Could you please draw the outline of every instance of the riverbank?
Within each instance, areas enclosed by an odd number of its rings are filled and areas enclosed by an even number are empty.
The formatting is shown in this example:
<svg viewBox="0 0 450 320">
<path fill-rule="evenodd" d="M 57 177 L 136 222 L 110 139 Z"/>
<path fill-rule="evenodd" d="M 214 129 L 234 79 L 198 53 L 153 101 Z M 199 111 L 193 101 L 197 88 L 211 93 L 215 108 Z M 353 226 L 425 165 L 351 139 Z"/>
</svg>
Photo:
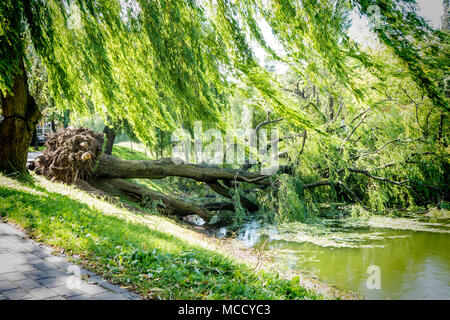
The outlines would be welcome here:
<svg viewBox="0 0 450 320">
<path fill-rule="evenodd" d="M 356 292 L 366 299 L 450 299 L 450 289 L 448 285 L 448 271 L 450 267 L 450 258 L 448 247 L 450 240 L 450 222 L 448 210 L 435 208 L 420 214 L 406 214 L 407 217 L 389 216 L 372 216 L 356 218 L 322 219 L 308 223 L 292 223 L 269 225 L 253 221 L 246 224 L 240 229 L 234 240 L 246 248 L 262 251 L 265 256 L 277 262 L 278 268 L 303 272 L 341 290 Z"/>
<path fill-rule="evenodd" d="M 299 276 L 288 279 L 277 273 L 272 272 L 266 267 L 256 270 L 249 259 L 250 254 L 243 255 L 238 249 L 232 254 L 233 248 L 224 246 L 219 241 L 167 218 L 147 213 L 132 212 L 126 209 L 95 198 L 73 187 L 57 183 L 53 183 L 40 176 L 32 175 L 33 184 L 25 183 L 0 175 L 0 213 L 2 217 L 21 226 L 31 238 L 54 247 L 69 256 L 76 256 L 80 265 L 127 289 L 135 292 L 148 299 L 318 299 L 322 296 L 316 291 L 305 288 Z"/>
</svg>

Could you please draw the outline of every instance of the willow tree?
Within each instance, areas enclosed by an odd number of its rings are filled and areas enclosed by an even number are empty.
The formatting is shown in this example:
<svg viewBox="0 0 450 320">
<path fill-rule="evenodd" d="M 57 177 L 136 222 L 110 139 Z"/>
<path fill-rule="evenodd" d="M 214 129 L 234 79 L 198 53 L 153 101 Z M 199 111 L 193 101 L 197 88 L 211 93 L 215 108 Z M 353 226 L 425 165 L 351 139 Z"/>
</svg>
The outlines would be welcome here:
<svg viewBox="0 0 450 320">
<path fill-rule="evenodd" d="M 169 130 L 182 118 L 217 119 L 221 108 L 221 96 L 224 89 L 224 77 L 219 71 L 219 61 L 208 45 L 215 40 L 204 20 L 204 14 L 199 6 L 192 2 L 169 1 L 153 2 L 141 1 L 128 8 L 118 1 L 19 1 L 11 0 L 0 3 L 1 29 L 0 39 L 1 47 L 0 59 L 3 121 L 0 128 L 1 134 L 0 148 L 1 156 L 0 168 L 7 171 L 24 170 L 28 145 L 33 125 L 39 118 L 39 111 L 28 95 L 27 77 L 24 66 L 26 46 L 32 45 L 47 69 L 48 85 L 55 104 L 62 109 L 70 109 L 81 114 L 91 112 L 87 102 L 91 101 L 96 112 L 114 119 L 126 118 L 142 140 L 153 142 L 156 128 Z"/>
<path fill-rule="evenodd" d="M 274 59 L 286 63 L 299 74 L 314 79 L 326 80 L 329 73 L 335 74 L 356 96 L 364 94 L 352 81 L 350 61 L 362 63 L 376 72 L 377 65 L 346 34 L 349 24 L 349 14 L 353 10 L 371 18 L 371 5 L 378 5 L 382 28 L 377 29 L 378 36 L 401 60 L 425 94 L 447 113 L 447 102 L 438 89 L 431 69 L 439 64 L 448 72 L 448 59 L 443 58 L 441 43 L 447 40 L 446 35 L 433 30 L 415 13 L 413 0 L 372 0 L 236 1 L 218 0 L 214 1 L 172 0 L 149 1 L 145 0 L 126 1 L 112 0 L 63 1 L 55 0 L 3 0 L 0 5 L 0 85 L 3 120 L 0 126 L 0 169 L 8 171 L 25 170 L 26 150 L 32 135 L 32 128 L 41 115 L 28 90 L 25 63 L 27 46 L 33 46 L 47 70 L 49 91 L 55 104 L 62 109 L 69 109 L 81 114 L 90 112 L 86 102 L 91 101 L 95 112 L 113 119 L 127 119 L 139 138 L 150 145 L 155 144 L 156 128 L 169 132 L 180 123 L 192 120 L 210 120 L 221 126 L 221 110 L 226 107 L 225 97 L 232 89 L 228 79 L 236 78 L 255 88 L 267 104 L 277 113 L 301 129 L 316 126 L 307 115 L 292 108 L 292 101 L 284 94 L 276 80 L 258 63 L 248 39 L 254 39 Z M 260 20 L 265 20 L 286 51 L 282 54 L 277 52 L 266 43 L 259 25 Z M 424 39 L 430 40 L 426 50 L 420 50 Z"/>
</svg>

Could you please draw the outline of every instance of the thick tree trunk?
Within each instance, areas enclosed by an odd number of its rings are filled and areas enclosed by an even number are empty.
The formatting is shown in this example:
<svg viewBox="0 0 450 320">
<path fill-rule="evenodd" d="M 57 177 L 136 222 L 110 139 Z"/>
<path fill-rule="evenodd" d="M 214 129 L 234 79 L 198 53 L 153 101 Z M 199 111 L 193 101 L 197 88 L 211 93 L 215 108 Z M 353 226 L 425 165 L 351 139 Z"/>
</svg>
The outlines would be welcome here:
<svg viewBox="0 0 450 320">
<path fill-rule="evenodd" d="M 174 214 L 181 216 L 196 214 L 208 222 L 212 216 L 210 212 L 202 207 L 198 206 L 191 202 L 180 200 L 138 185 L 121 179 L 108 179 L 100 181 L 111 186 L 133 197 L 140 202 L 142 202 L 147 198 L 162 202 L 166 208 L 170 210 Z"/>
<path fill-rule="evenodd" d="M 78 129 L 67 129 L 56 134 L 47 143 L 47 147 L 42 156 L 37 157 L 34 162 L 36 173 L 46 175 L 50 180 L 77 184 L 82 179 L 95 188 L 114 196 L 126 196 L 128 200 L 144 203 L 149 198 L 159 201 L 158 207 L 180 216 L 195 214 L 207 221 L 211 218 L 213 211 L 233 208 L 233 204 L 229 202 L 217 202 L 199 205 L 184 200 L 180 200 L 153 190 L 148 189 L 124 180 L 136 178 L 145 179 L 160 179 L 172 176 L 187 178 L 206 183 L 219 194 L 229 199 L 233 198 L 231 190 L 238 182 L 243 182 L 266 186 L 270 185 L 269 177 L 258 172 L 251 172 L 221 168 L 216 166 L 179 163 L 174 163 L 170 157 L 152 161 L 121 160 L 103 153 L 101 149 L 104 138 L 103 134 L 88 129 L 80 128 Z M 240 195 L 240 204 L 250 211 L 255 211 L 260 208 L 247 197 Z M 289 168 L 281 167 L 282 172 L 287 172 Z"/>
<path fill-rule="evenodd" d="M 126 160 L 118 159 L 108 155 L 102 154 L 98 160 L 97 168 L 95 172 L 98 178 L 114 178 L 131 179 L 135 178 L 152 179 L 160 179 L 171 176 L 175 176 L 188 178 L 203 182 L 210 182 L 214 183 L 218 180 L 231 181 L 238 181 L 264 185 L 269 184 L 267 177 L 257 172 L 248 172 L 240 170 L 233 170 L 206 165 L 188 164 L 175 164 L 171 158 L 164 158 L 156 160 L 142 161 L 144 160 Z"/>
<path fill-rule="evenodd" d="M 112 153 L 114 143 L 116 136 L 114 129 L 106 125 L 103 131 L 103 132 L 106 136 L 106 146 L 104 152 L 104 154 L 111 155 Z"/>
<path fill-rule="evenodd" d="M 175 164 L 170 157 L 152 161 L 123 160 L 102 154 L 97 163 L 97 168 L 95 172 L 96 179 L 112 179 L 116 178 L 125 179 L 137 178 L 160 179 L 171 176 L 175 176 L 187 178 L 206 183 L 217 193 L 229 199 L 233 198 L 228 188 L 219 184 L 218 180 L 221 180 L 231 185 L 233 181 L 247 182 L 265 185 L 269 183 L 267 177 L 256 172 L 248 172 L 240 170 L 233 170 L 210 166 L 190 164 Z M 240 196 L 242 206 L 251 212 L 256 211 L 260 208 L 250 200 L 244 196 Z M 204 214 L 196 214 L 204 218 Z M 157 198 L 153 193 L 152 198 Z M 192 213 L 194 211 L 188 210 Z M 160 198 L 166 201 L 166 199 Z"/>
<path fill-rule="evenodd" d="M 26 73 L 22 65 L 22 72 L 16 75 L 12 89 L 13 95 L 7 93 L 4 95 L 0 93 L 1 99 L 2 113 L 4 118 L 0 125 L 0 170 L 7 172 L 26 171 L 27 154 L 36 125 L 41 116 L 39 109 L 36 104 L 33 97 L 29 94 Z"/>
</svg>

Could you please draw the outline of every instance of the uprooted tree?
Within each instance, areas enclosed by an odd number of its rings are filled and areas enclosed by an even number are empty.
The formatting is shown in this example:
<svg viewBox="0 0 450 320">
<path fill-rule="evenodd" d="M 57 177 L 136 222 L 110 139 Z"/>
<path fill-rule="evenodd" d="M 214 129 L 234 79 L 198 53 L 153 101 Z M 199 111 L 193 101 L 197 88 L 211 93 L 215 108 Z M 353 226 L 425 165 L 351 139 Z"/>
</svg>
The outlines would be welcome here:
<svg viewBox="0 0 450 320">
<path fill-rule="evenodd" d="M 63 130 L 54 135 L 46 144 L 46 148 L 42 156 L 38 157 L 30 166 L 36 173 L 44 175 L 52 180 L 76 185 L 84 190 L 103 197 L 122 196 L 142 204 L 148 199 L 157 201 L 162 212 L 183 216 L 196 214 L 208 222 L 213 217 L 213 211 L 236 211 L 235 202 L 231 201 L 233 194 L 233 188 L 240 188 L 242 184 L 253 185 L 255 189 L 248 189 L 248 194 L 255 190 L 265 190 L 277 197 L 281 183 L 279 178 L 282 174 L 296 177 L 295 169 L 301 167 L 291 159 L 288 152 L 282 151 L 277 156 L 286 159 L 288 164 L 279 166 L 279 170 L 271 176 L 265 175 L 255 168 L 255 162 L 246 161 L 239 169 L 222 168 L 214 165 L 184 163 L 180 161 L 175 163 L 172 158 L 163 158 L 156 160 L 125 160 L 116 158 L 102 152 L 103 134 L 84 128 Z M 398 188 L 405 188 L 420 200 L 424 188 L 436 194 L 439 199 L 449 200 L 445 186 L 422 185 L 418 187 L 415 180 L 398 180 L 374 174 L 379 168 L 359 168 L 350 166 L 341 168 L 320 167 L 320 163 L 316 170 L 321 173 L 317 176 L 318 181 L 302 184 L 302 190 L 309 190 L 326 186 L 342 191 L 350 201 L 366 206 L 353 189 L 359 186 L 351 179 L 351 175 L 362 176 L 377 183 L 391 185 Z M 135 178 L 146 179 L 163 179 L 167 177 L 178 177 L 195 180 L 206 184 L 224 200 L 199 204 L 179 199 L 141 186 L 126 180 Z M 392 145 L 420 142 L 423 137 L 408 141 L 397 139 L 388 141 L 371 152 L 366 152 L 353 155 L 347 164 L 356 164 L 359 159 L 381 153 Z M 239 194 L 239 204 L 249 212 L 258 211 L 260 204 L 254 198 Z M 301 156 L 304 151 L 307 138 L 307 131 L 300 134 L 282 136 L 279 141 L 297 138 L 300 146 L 297 156 Z M 267 118 L 256 126 L 256 131 L 267 125 L 277 123 L 284 119 L 270 120 L 270 113 L 267 113 Z M 361 119 L 342 141 L 346 142 L 362 124 Z M 404 164 L 414 165 L 421 162 L 414 161 L 415 153 L 411 153 Z M 437 159 L 447 159 L 446 154 L 436 157 L 436 153 L 428 152 Z M 350 121 L 356 122 L 355 118 L 364 118 L 367 110 Z M 397 165 L 392 163 L 382 166 L 387 168 Z M 448 170 L 448 162 L 444 161 L 445 170 Z M 263 151 L 268 152 L 271 144 Z M 281 200 L 281 207 L 285 205 Z M 345 148 L 341 145 L 341 151 Z"/>
<path fill-rule="evenodd" d="M 280 155 L 285 163 L 274 177 L 263 176 L 253 164 L 246 163 L 239 169 L 221 168 L 207 165 L 175 164 L 168 159 L 149 161 L 128 161 L 114 158 L 102 153 L 102 135 L 87 131 L 64 131 L 50 140 L 44 154 L 35 165 L 38 171 L 51 179 L 82 184 L 87 188 L 104 194 L 120 192 L 139 201 L 147 197 L 160 200 L 164 207 L 179 214 L 196 213 L 207 219 L 214 209 L 233 208 L 234 204 L 228 201 L 200 206 L 130 184 L 129 178 L 159 179 L 174 176 L 200 181 L 227 199 L 234 198 L 234 189 L 243 188 L 239 203 L 250 212 L 260 208 L 259 197 L 270 205 L 275 203 L 272 212 L 285 207 L 304 208 L 302 197 L 327 202 L 333 198 L 345 199 L 378 209 L 386 202 L 398 206 L 448 199 L 448 160 L 449 36 L 447 31 L 434 30 L 419 16 L 411 0 L 359 0 L 337 1 L 324 0 L 284 1 L 153 1 L 135 0 L 125 9 L 123 1 L 71 1 L 5 0 L 0 2 L 0 90 L 2 114 L 0 125 L 0 171 L 25 171 L 26 153 L 34 127 L 41 115 L 28 89 L 30 59 L 39 58 L 46 71 L 48 94 L 55 106 L 76 116 L 96 113 L 112 124 L 126 119 L 138 139 L 153 148 L 158 144 L 158 132 L 172 132 L 179 127 L 191 127 L 194 121 L 202 121 L 209 126 L 226 130 L 232 97 L 238 95 L 255 110 L 270 109 L 278 117 L 287 146 Z M 378 6 L 375 33 L 383 49 L 362 48 L 349 35 L 350 13 L 357 11 L 361 16 L 372 17 L 373 4 Z M 254 39 L 271 60 L 288 65 L 295 75 L 292 89 L 282 85 L 282 80 L 259 63 L 247 39 Z M 265 21 L 284 50 L 277 52 L 265 41 L 260 25 L 261 20 Z M 265 122 L 251 124 L 253 128 L 275 123 L 267 117 Z"/>
<path fill-rule="evenodd" d="M 58 181 L 70 184 L 73 183 L 88 191 L 103 195 L 104 192 L 114 194 L 124 194 L 136 201 L 143 201 L 144 197 L 160 201 L 165 209 L 175 214 L 182 215 L 196 214 L 208 222 L 211 217 L 210 211 L 214 210 L 233 209 L 232 202 L 209 203 L 199 206 L 140 186 L 124 180 L 134 178 L 159 179 L 171 176 L 187 178 L 206 183 L 215 191 L 223 197 L 231 198 L 231 192 L 227 186 L 237 182 L 246 182 L 264 186 L 269 184 L 267 177 L 256 172 L 249 172 L 245 170 L 234 170 L 221 168 L 214 166 L 190 164 L 185 163 L 175 164 L 171 158 L 167 158 L 151 161 L 124 160 L 115 158 L 102 152 L 103 134 L 84 128 L 78 129 L 66 129 L 54 135 L 46 144 L 46 148 L 42 156 L 38 157 L 29 167 L 38 173 L 44 175 L 53 181 Z M 243 206 L 250 211 L 254 211 L 258 209 L 257 205 L 243 196 L 241 200 Z"/>
</svg>

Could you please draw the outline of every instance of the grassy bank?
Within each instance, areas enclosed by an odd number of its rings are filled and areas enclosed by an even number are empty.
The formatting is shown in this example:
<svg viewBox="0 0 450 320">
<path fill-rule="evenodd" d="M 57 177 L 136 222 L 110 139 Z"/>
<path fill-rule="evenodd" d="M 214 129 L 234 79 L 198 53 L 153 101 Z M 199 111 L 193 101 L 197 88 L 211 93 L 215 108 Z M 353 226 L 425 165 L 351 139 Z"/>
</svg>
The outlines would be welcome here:
<svg viewBox="0 0 450 320">
<path fill-rule="evenodd" d="M 111 280 L 141 294 L 147 298 L 174 299 L 277 299 L 318 298 L 313 292 L 306 290 L 298 284 L 298 279 L 287 280 L 264 272 L 253 272 L 252 267 L 216 252 L 190 232 L 167 219 L 151 215 L 140 215 L 98 200 L 74 188 L 52 182 L 34 175 L 35 185 L 24 184 L 0 175 L 0 216 L 18 224 L 27 230 L 32 237 L 44 243 L 64 249 L 67 254 L 81 256 L 80 261 L 88 268 Z"/>
<path fill-rule="evenodd" d="M 150 159 L 149 155 L 147 155 L 141 150 L 135 150 L 139 147 L 141 148 L 143 147 L 139 145 L 135 145 L 135 149 L 132 149 L 129 147 L 129 143 L 121 143 L 119 144 L 114 144 L 113 149 L 112 156 L 122 159 L 135 160 L 150 160 Z"/>
</svg>

